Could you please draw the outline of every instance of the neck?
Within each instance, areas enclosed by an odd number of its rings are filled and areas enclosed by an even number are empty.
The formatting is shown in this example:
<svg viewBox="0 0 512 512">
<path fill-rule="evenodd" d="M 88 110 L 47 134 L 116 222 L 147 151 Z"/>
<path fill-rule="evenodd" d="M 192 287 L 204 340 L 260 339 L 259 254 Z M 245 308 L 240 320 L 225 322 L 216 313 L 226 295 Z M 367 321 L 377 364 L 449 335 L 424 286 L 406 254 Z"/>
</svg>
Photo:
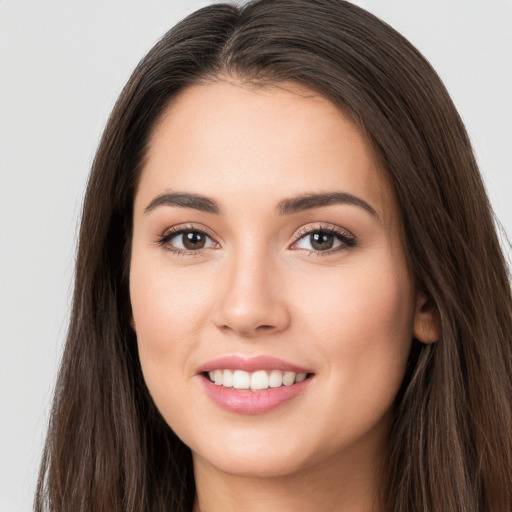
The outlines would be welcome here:
<svg viewBox="0 0 512 512">
<path fill-rule="evenodd" d="M 379 472 L 374 457 L 371 464 L 364 458 L 334 458 L 283 476 L 259 477 L 229 474 L 216 469 L 203 459 L 194 454 L 194 467 L 197 492 L 193 512 L 237 512 L 242 509 L 246 512 L 266 512 L 270 510 L 278 510 L 282 512 L 309 512 L 313 510 L 328 510 L 334 512 L 374 512 L 378 510 L 376 492 L 379 487 Z"/>
</svg>

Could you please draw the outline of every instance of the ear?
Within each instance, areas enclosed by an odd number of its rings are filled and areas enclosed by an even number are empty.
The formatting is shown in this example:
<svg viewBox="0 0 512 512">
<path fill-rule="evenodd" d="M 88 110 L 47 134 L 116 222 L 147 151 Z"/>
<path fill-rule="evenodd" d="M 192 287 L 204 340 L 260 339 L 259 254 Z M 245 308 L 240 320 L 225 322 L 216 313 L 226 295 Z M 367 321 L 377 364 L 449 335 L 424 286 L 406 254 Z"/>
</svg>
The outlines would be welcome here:
<svg viewBox="0 0 512 512">
<path fill-rule="evenodd" d="M 439 340 L 441 333 L 441 328 L 439 314 L 437 308 L 431 299 L 424 292 L 417 292 L 416 297 L 414 324 L 414 337 L 419 341 L 426 344 L 430 344 Z"/>
</svg>

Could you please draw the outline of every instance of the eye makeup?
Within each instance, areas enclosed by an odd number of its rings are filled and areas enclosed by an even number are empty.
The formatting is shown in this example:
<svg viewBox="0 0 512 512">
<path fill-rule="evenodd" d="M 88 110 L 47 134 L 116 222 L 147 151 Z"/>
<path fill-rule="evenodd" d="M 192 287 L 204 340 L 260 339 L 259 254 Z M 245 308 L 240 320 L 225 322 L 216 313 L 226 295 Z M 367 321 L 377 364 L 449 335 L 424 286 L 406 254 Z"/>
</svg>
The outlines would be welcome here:
<svg viewBox="0 0 512 512">
<path fill-rule="evenodd" d="M 194 225 L 180 225 L 167 228 L 163 234 L 157 239 L 156 244 L 161 247 L 177 256 L 200 256 L 206 250 L 219 248 L 220 246 L 213 238 L 211 234 L 203 228 L 200 228 Z"/>
<path fill-rule="evenodd" d="M 295 236 L 295 240 L 289 248 L 293 250 L 307 250 L 309 254 L 319 256 L 326 256 L 346 250 L 350 249 L 356 246 L 356 238 L 352 233 L 345 229 L 335 225 L 329 224 L 322 224 L 318 225 L 307 225 L 301 228 Z M 307 248 L 308 243 L 312 249 Z"/>
<path fill-rule="evenodd" d="M 356 247 L 356 238 L 350 231 L 335 225 L 328 224 L 305 225 L 293 236 L 294 240 L 288 249 L 296 251 L 303 251 L 316 256 L 327 256 Z M 191 224 L 171 227 L 166 229 L 164 233 L 157 239 L 156 244 L 177 256 L 201 256 L 205 251 L 219 249 L 220 245 L 209 231 Z"/>
</svg>

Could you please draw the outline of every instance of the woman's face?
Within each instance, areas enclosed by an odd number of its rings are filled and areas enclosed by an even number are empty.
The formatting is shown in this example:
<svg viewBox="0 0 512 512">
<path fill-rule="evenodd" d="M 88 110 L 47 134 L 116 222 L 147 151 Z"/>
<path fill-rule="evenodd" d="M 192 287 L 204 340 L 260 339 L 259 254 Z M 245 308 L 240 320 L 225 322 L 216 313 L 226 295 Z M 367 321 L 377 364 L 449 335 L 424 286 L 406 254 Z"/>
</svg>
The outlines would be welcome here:
<svg viewBox="0 0 512 512">
<path fill-rule="evenodd" d="M 192 451 L 196 465 L 244 475 L 287 475 L 305 468 L 348 461 L 372 464 L 385 441 L 391 405 L 403 378 L 417 314 L 418 302 L 405 259 L 396 202 L 370 147 L 355 125 L 328 100 L 294 83 L 256 89 L 236 83 L 218 82 L 188 88 L 172 103 L 154 131 L 136 195 L 130 275 L 130 293 L 141 364 L 148 389 L 165 420 Z"/>
</svg>

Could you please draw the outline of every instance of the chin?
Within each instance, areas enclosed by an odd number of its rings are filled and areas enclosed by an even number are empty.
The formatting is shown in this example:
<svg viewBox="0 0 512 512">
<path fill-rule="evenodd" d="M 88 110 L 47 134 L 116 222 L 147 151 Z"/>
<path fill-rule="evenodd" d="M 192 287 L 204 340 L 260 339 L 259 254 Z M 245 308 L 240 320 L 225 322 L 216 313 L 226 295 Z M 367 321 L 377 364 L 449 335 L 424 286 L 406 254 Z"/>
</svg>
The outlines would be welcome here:
<svg viewBox="0 0 512 512">
<path fill-rule="evenodd" d="M 272 457 L 264 456 L 255 453 L 251 456 L 247 454 L 242 455 L 234 453 L 213 454 L 205 458 L 193 452 L 194 464 L 201 460 L 210 466 L 221 472 L 235 476 L 251 478 L 269 478 L 282 477 L 296 473 L 308 466 L 304 460 L 300 460 L 297 454 L 290 455 L 279 453 Z"/>
</svg>

